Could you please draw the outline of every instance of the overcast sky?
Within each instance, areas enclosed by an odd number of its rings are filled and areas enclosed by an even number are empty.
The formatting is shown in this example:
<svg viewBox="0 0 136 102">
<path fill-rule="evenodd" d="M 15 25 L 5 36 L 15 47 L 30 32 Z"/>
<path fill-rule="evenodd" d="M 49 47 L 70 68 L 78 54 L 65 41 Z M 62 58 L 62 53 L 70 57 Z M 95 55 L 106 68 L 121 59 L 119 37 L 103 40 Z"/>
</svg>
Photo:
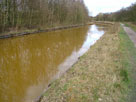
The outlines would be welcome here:
<svg viewBox="0 0 136 102">
<path fill-rule="evenodd" d="M 127 7 L 131 5 L 131 4 L 136 2 L 136 0 L 84 0 L 84 1 L 86 5 L 89 10 L 91 16 L 95 16 L 99 13 L 114 12 L 124 7 Z"/>
</svg>

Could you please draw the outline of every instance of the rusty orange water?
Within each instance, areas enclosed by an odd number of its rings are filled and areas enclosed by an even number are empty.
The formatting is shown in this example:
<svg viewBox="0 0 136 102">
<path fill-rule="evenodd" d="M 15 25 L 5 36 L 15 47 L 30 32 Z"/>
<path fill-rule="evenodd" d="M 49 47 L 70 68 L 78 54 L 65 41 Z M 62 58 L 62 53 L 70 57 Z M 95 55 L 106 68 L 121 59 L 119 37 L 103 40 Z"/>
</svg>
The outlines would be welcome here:
<svg viewBox="0 0 136 102">
<path fill-rule="evenodd" d="M 88 50 L 90 46 L 94 44 L 102 35 L 104 32 L 101 30 L 97 28 L 98 27 L 94 25 L 92 26 L 88 26 L 77 28 L 58 31 L 52 32 L 35 34 L 26 36 L 12 38 L 6 39 L 1 39 L 0 42 L 0 102 L 31 102 L 41 95 L 44 90 L 47 86 L 50 81 L 59 76 L 63 73 L 74 63 L 75 63 L 79 56 L 80 56 Z"/>
</svg>

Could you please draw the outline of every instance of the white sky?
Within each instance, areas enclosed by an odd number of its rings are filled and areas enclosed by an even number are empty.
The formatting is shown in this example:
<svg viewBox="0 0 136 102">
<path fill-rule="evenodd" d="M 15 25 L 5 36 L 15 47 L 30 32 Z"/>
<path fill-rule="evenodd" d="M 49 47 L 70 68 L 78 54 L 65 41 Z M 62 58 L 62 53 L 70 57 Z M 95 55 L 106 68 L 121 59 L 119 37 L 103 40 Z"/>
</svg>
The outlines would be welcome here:
<svg viewBox="0 0 136 102">
<path fill-rule="evenodd" d="M 131 4 L 136 2 L 136 0 L 84 0 L 85 3 L 89 11 L 91 16 L 95 16 L 99 13 L 114 12 L 121 9 L 121 8 L 130 6 Z"/>
</svg>

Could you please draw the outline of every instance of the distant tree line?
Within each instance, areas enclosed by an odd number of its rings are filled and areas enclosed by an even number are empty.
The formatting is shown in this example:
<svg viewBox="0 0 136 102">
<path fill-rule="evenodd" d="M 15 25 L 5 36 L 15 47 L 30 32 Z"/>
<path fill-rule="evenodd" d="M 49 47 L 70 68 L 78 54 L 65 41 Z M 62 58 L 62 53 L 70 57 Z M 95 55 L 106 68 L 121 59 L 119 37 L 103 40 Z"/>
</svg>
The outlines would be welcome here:
<svg viewBox="0 0 136 102">
<path fill-rule="evenodd" d="M 107 21 L 120 21 L 135 22 L 136 24 L 136 3 L 132 4 L 130 7 L 124 8 L 123 8 L 120 10 L 116 12 L 112 13 L 103 13 L 105 14 L 102 13 L 98 14 L 95 18 L 96 20 Z"/>
<path fill-rule="evenodd" d="M 31 29 L 43 27 L 47 28 L 48 27 L 53 27 L 59 25 L 68 25 L 84 23 L 88 20 L 88 11 L 85 6 L 83 0 L 0 0 L 0 32 L 9 31 L 7 30 L 14 29 L 20 29 L 24 28 Z"/>
</svg>

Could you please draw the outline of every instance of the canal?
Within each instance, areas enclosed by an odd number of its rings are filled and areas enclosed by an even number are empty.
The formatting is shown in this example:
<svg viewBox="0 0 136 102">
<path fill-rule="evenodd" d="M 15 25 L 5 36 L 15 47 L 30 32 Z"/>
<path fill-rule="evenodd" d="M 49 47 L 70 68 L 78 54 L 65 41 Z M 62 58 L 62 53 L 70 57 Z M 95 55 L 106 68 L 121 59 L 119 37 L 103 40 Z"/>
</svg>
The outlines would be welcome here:
<svg viewBox="0 0 136 102">
<path fill-rule="evenodd" d="M 95 44 L 98 39 L 105 33 L 105 31 L 104 27 L 96 25 L 92 25 L 88 26 L 84 26 L 76 28 L 61 30 L 43 33 L 35 34 L 24 36 L 5 39 L 0 39 L 0 102 L 31 102 L 36 99 L 44 92 L 47 87 L 49 83 L 58 78 L 70 68 L 78 59 L 81 56 L 94 44 Z"/>
</svg>

